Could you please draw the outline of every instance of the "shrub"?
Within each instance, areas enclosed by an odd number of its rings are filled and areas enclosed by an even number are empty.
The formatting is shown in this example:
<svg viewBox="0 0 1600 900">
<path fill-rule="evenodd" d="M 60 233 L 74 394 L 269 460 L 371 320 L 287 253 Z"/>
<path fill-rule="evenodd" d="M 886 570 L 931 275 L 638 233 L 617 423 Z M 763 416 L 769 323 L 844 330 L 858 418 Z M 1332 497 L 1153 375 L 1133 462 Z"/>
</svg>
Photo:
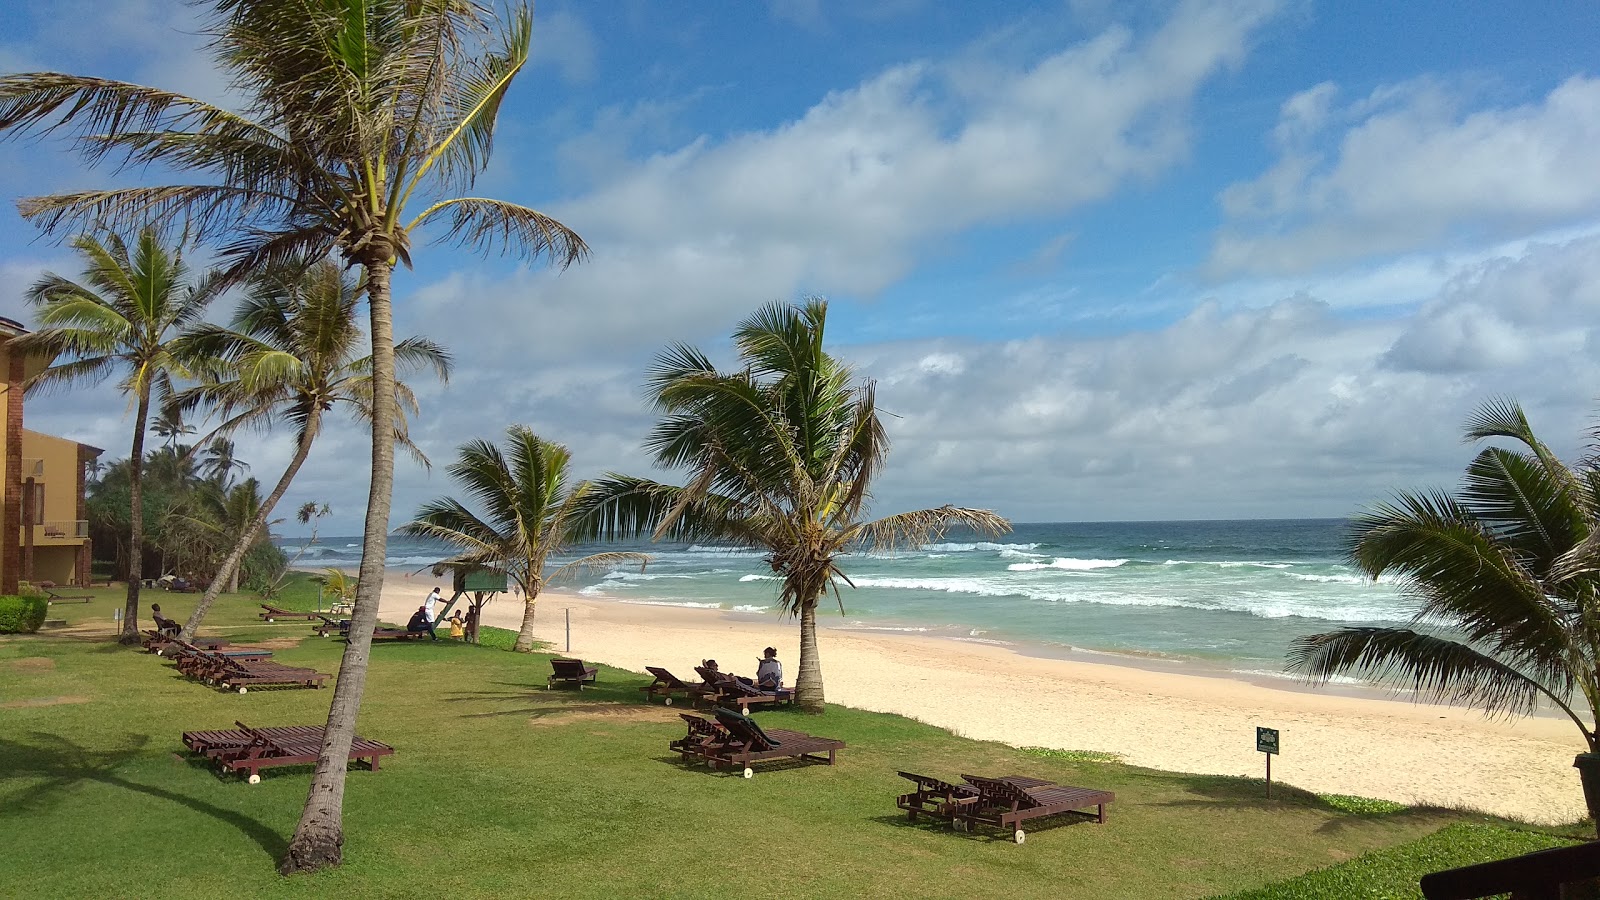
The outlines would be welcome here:
<svg viewBox="0 0 1600 900">
<path fill-rule="evenodd" d="M 1022 752 L 1031 756 L 1077 762 L 1089 762 L 1120 763 L 1123 758 L 1122 754 L 1103 751 L 1070 750 L 1040 747 L 1035 746 L 1019 747 Z"/>
<path fill-rule="evenodd" d="M 43 623 L 48 610 L 48 599 L 45 595 L 0 595 L 0 633 L 35 633 Z"/>
</svg>

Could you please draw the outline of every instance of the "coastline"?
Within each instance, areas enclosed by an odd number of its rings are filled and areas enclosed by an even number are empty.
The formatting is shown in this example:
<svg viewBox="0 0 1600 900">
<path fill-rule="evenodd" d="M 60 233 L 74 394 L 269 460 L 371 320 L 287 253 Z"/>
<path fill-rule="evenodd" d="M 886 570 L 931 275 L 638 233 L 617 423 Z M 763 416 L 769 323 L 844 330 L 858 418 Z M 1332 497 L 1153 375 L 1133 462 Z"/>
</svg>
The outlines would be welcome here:
<svg viewBox="0 0 1600 900">
<path fill-rule="evenodd" d="M 1274 779 L 1311 791 L 1376 797 L 1414 805 L 1456 806 L 1547 824 L 1577 820 L 1586 814 L 1572 758 L 1583 748 L 1571 722 L 1546 715 L 1513 721 L 1489 720 L 1473 711 L 1371 695 L 1371 689 L 1313 689 L 1286 679 L 1243 679 L 1225 671 L 1177 671 L 1178 665 L 1033 655 L 1015 645 L 823 624 L 820 630 L 820 653 L 829 702 L 908 716 L 972 738 L 1016 745 L 1115 752 L 1131 764 L 1172 771 L 1260 777 L 1265 764 L 1254 748 L 1255 726 L 1278 728 L 1284 753 L 1273 761 Z M 535 637 L 566 653 L 566 611 L 571 617 L 571 655 L 632 671 L 658 664 L 690 680 L 701 658 L 717 658 L 726 670 L 750 674 L 763 647 L 775 645 L 792 681 L 798 658 L 798 627 L 771 615 L 625 602 L 547 591 L 540 598 Z M 434 580 L 391 571 L 385 581 L 379 618 L 404 623 Z M 518 629 L 523 606 L 503 595 L 485 606 L 484 624 Z"/>
</svg>

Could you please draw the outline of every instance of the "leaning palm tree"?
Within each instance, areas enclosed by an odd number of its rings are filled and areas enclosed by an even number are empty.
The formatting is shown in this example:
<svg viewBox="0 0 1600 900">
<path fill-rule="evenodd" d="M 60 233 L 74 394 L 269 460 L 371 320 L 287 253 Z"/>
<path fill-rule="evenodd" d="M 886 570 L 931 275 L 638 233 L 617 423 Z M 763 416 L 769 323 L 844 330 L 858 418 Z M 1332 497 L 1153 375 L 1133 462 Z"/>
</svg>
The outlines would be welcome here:
<svg viewBox="0 0 1600 900">
<path fill-rule="evenodd" d="M 413 236 L 428 228 L 443 240 L 567 266 L 588 255 L 581 237 L 552 218 L 519 204 L 459 194 L 488 165 L 500 102 L 528 60 L 533 19 L 526 5 L 514 5 L 503 18 L 476 0 L 220 0 L 207 28 L 218 63 L 240 100 L 241 114 L 169 91 L 99 78 L 47 72 L 0 76 L 0 131 L 68 132 L 90 161 L 109 159 L 138 166 L 154 163 L 195 176 L 189 183 L 82 191 L 21 201 L 23 216 L 48 231 L 94 222 L 185 221 L 200 240 L 221 239 L 232 272 L 240 273 L 277 259 L 321 257 L 335 250 L 364 272 L 373 347 L 372 461 L 358 600 L 330 711 L 327 734 L 302 817 L 279 870 L 287 874 L 340 864 L 342 849 L 342 801 L 347 749 L 354 732 L 382 583 L 393 478 L 393 384 L 391 276 L 396 263 L 411 263 Z"/>
<path fill-rule="evenodd" d="M 180 343 L 179 352 L 192 361 L 203 382 L 175 396 L 173 404 L 182 410 L 208 404 L 223 418 L 216 431 L 226 434 L 241 428 L 267 429 L 280 422 L 290 423 L 296 431 L 295 453 L 270 494 L 261 503 L 251 520 L 237 532 L 235 542 L 185 625 L 181 637 L 190 640 L 223 589 L 236 589 L 238 569 L 308 456 L 322 428 L 325 413 L 343 405 L 362 421 L 371 419 L 372 357 L 359 355 L 365 340 L 356 315 L 362 292 L 335 262 L 324 260 L 306 268 L 295 265 L 274 266 L 252 277 L 231 329 L 202 324 Z M 448 380 L 450 355 L 430 340 L 413 336 L 392 348 L 397 367 L 415 370 L 431 369 L 441 380 Z M 395 392 L 402 407 L 416 411 L 416 399 L 404 382 L 395 381 Z M 395 416 L 394 440 L 411 449 L 403 415 Z"/>
<path fill-rule="evenodd" d="M 569 483 L 570 452 L 562 445 L 541 439 L 525 426 L 513 425 L 508 429 L 505 450 L 481 439 L 462 446 L 449 471 L 482 512 L 474 512 L 465 502 L 446 496 L 423 505 L 413 521 L 399 529 L 404 534 L 437 539 L 459 549 L 461 554 L 446 562 L 499 567 L 521 588 L 526 607 L 514 652 L 532 652 L 537 598 L 544 585 L 578 573 L 633 563 L 645 566 L 649 555 L 632 552 L 607 552 L 588 555 L 545 573 L 549 557 L 563 553 L 575 538 L 580 519 L 575 515 L 590 487 L 589 482 Z"/>
<path fill-rule="evenodd" d="M 181 249 L 164 246 L 155 228 L 141 229 L 131 249 L 119 235 L 81 236 L 72 242 L 86 264 L 81 282 L 48 273 L 31 288 L 28 298 L 37 311 L 38 330 L 17 340 L 18 348 L 62 359 L 30 380 L 29 388 L 99 381 L 120 370 L 124 374 L 118 386 L 136 407 L 128 480 L 129 496 L 128 581 L 120 642 L 130 644 L 140 640 L 137 619 L 143 571 L 143 472 L 144 448 L 152 399 L 170 395 L 173 376 L 188 377 L 188 369 L 172 350 L 186 329 L 192 328 L 220 289 L 220 280 L 207 274 L 192 282 Z"/>
<path fill-rule="evenodd" d="M 1485 404 L 1469 419 L 1464 433 L 1469 441 L 1503 437 L 1521 444 L 1520 449 L 1486 446 L 1469 464 L 1458 497 L 1441 492 L 1403 494 L 1354 519 L 1349 554 L 1354 564 L 1373 579 L 1390 574 L 1416 609 L 1407 627 L 1350 627 L 1301 637 L 1291 645 L 1288 668 L 1317 683 L 1348 672 L 1413 690 L 1418 698 L 1479 708 L 1488 714 L 1523 715 L 1549 704 L 1572 721 L 1583 736 L 1588 752 L 1578 760 L 1591 813 L 1600 812 L 1600 749 L 1600 566 L 1596 566 L 1597 513 L 1600 509 L 1600 467 L 1594 454 L 1575 469 L 1563 463 L 1533 432 L 1523 411 L 1513 401 L 1497 400 Z"/>
<path fill-rule="evenodd" d="M 839 557 L 858 550 L 928 543 L 956 525 L 990 536 L 1009 531 L 1009 522 L 991 511 L 947 506 L 862 521 L 871 485 L 889 448 L 876 411 L 874 383 L 857 384 L 851 370 L 822 349 L 827 303 L 815 299 L 799 307 L 775 302 L 742 321 L 734 335 L 742 363 L 736 372 L 719 373 L 703 352 L 676 344 L 659 356 L 650 376 L 649 391 L 663 417 L 646 443 L 661 467 L 688 467 L 689 481 L 682 487 L 615 474 L 601 480 L 585 502 L 585 523 L 591 536 L 613 538 L 649 532 L 656 539 L 722 539 L 765 549 L 770 568 L 781 576 L 780 609 L 800 620 L 801 650 L 795 687 L 797 704 L 810 711 L 822 712 L 825 698 L 816 631 L 816 607 L 830 590 L 844 611 L 838 583 L 850 581 L 839 567 Z"/>
</svg>

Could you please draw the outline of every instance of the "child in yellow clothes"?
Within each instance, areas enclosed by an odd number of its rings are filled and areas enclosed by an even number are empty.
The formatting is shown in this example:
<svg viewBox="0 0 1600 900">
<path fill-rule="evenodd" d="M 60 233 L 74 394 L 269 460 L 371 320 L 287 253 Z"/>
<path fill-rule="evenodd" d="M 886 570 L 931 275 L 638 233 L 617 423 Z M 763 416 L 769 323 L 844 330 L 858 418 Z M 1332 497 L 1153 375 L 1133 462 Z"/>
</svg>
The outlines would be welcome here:
<svg viewBox="0 0 1600 900">
<path fill-rule="evenodd" d="M 464 622 L 458 609 L 449 617 L 448 621 L 450 628 L 450 637 L 454 639 L 465 639 Z"/>
</svg>

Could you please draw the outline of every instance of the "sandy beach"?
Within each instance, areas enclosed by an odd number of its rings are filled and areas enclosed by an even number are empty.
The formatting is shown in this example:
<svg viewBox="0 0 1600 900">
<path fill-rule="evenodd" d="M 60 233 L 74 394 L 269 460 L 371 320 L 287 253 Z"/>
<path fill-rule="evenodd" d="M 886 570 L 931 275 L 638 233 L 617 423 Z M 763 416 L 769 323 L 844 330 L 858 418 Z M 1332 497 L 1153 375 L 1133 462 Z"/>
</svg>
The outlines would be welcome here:
<svg viewBox="0 0 1600 900">
<path fill-rule="evenodd" d="M 904 634 L 858 631 L 824 625 L 820 648 L 828 702 L 905 715 L 969 737 L 1017 745 L 1115 752 L 1132 764 L 1181 772 L 1262 776 L 1265 763 L 1253 744 L 1256 726 L 1279 728 L 1284 752 L 1273 761 L 1273 779 L 1309 790 L 1475 809 L 1541 823 L 1572 822 L 1585 814 L 1573 756 L 1583 748 L 1576 727 L 1568 720 L 1542 716 L 1505 723 L 1462 709 L 1262 685 L 1227 677 L 1023 655 L 1008 647 Z M 624 603 L 546 591 L 539 601 L 537 636 L 559 650 L 566 648 L 566 610 L 570 610 L 572 655 L 632 671 L 659 664 L 687 678 L 702 658 L 716 658 L 725 670 L 751 675 L 763 647 L 775 645 L 792 681 L 798 660 L 798 625 L 776 617 Z M 381 619 L 404 623 L 433 582 L 391 573 L 384 588 Z M 521 625 L 522 606 L 508 597 L 498 597 L 485 608 L 485 624 L 515 629 Z"/>
</svg>

